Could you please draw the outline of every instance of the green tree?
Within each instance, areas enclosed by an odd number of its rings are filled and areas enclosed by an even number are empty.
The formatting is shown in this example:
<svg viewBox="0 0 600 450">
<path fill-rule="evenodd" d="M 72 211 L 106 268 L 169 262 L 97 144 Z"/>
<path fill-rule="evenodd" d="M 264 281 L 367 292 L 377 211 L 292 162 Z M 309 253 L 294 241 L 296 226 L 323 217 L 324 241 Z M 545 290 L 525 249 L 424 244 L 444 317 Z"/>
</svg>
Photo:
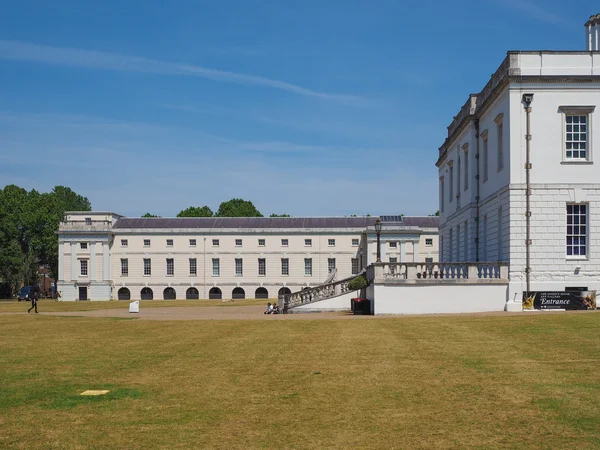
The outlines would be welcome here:
<svg viewBox="0 0 600 450">
<path fill-rule="evenodd" d="M 181 211 L 177 215 L 177 217 L 213 217 L 213 211 L 207 206 L 197 207 L 191 206 Z"/>
<path fill-rule="evenodd" d="M 274 218 L 277 217 L 284 217 L 282 218 L 288 217 L 292 217 L 288 214 L 276 214 L 274 213 L 269 216 L 270 217 Z"/>
<path fill-rule="evenodd" d="M 350 290 L 354 290 L 357 291 L 366 288 L 368 285 L 368 281 L 365 275 L 359 275 L 353 279 L 349 282 L 348 287 Z"/>
<path fill-rule="evenodd" d="M 242 199 L 235 198 L 228 201 L 221 203 L 218 210 L 215 215 L 215 217 L 264 217 L 255 207 L 251 201 L 247 201 Z"/>
<path fill-rule="evenodd" d="M 430 216 L 438 216 L 440 215 L 440 211 L 439 210 L 437 211 L 433 214 L 428 215 Z"/>
<path fill-rule="evenodd" d="M 151 214 L 148 212 L 146 213 L 142 216 L 140 217 L 145 218 L 154 218 L 158 217 L 158 216 Z"/>
</svg>

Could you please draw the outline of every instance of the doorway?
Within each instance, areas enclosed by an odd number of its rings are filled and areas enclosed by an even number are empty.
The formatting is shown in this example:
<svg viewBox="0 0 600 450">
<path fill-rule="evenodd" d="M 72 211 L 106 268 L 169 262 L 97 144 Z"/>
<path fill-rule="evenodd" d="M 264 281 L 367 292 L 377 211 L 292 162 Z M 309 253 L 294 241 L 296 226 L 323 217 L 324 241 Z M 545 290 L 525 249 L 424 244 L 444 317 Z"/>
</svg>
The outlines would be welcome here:
<svg viewBox="0 0 600 450">
<path fill-rule="evenodd" d="M 79 293 L 78 300 L 82 301 L 88 300 L 87 291 L 87 287 L 83 286 L 81 286 L 77 289 L 79 289 Z"/>
</svg>

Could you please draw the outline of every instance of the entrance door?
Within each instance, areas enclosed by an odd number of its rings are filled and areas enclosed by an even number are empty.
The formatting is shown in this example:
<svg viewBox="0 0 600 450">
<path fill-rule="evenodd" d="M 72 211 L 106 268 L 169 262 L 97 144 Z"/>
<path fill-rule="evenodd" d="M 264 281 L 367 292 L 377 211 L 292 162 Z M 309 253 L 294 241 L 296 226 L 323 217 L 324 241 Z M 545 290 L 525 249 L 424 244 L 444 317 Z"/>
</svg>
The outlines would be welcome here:
<svg viewBox="0 0 600 450">
<path fill-rule="evenodd" d="M 87 287 L 79 287 L 79 300 L 88 300 L 87 293 Z"/>
</svg>

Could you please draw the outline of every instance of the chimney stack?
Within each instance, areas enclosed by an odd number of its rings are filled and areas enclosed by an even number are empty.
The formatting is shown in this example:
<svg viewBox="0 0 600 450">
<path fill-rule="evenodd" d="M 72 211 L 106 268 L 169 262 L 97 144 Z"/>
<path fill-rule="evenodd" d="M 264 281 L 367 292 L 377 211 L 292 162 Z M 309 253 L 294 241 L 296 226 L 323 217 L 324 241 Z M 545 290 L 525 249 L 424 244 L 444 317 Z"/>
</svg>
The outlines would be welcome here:
<svg viewBox="0 0 600 450">
<path fill-rule="evenodd" d="M 600 14 L 592 15 L 585 25 L 586 31 L 587 51 L 600 51 Z"/>
</svg>

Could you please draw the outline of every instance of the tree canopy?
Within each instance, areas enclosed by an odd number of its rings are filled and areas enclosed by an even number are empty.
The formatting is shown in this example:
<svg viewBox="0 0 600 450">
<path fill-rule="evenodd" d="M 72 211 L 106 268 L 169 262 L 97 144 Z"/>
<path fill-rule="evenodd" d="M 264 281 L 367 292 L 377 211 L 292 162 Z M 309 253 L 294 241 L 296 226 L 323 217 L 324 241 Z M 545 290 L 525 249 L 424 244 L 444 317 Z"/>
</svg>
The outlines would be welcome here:
<svg viewBox="0 0 600 450">
<path fill-rule="evenodd" d="M 264 217 L 256 208 L 251 201 L 247 201 L 239 198 L 235 198 L 228 201 L 221 203 L 214 217 Z"/>
<path fill-rule="evenodd" d="M 213 212 L 210 207 L 206 206 L 198 207 L 191 206 L 181 211 L 177 215 L 177 217 L 213 217 Z"/>
<path fill-rule="evenodd" d="M 284 217 L 282 218 L 288 217 L 292 217 L 288 214 L 276 214 L 274 213 L 269 216 L 270 217 L 274 218 L 279 217 Z"/>
<path fill-rule="evenodd" d="M 142 216 L 140 217 L 145 218 L 153 218 L 160 217 L 152 214 L 148 212 L 146 213 Z"/>
<path fill-rule="evenodd" d="M 9 285 L 13 294 L 21 283 L 31 284 L 37 281 L 38 266 L 43 265 L 49 267 L 52 276 L 56 279 L 58 275 L 58 238 L 56 233 L 66 211 L 91 211 L 91 205 L 88 199 L 76 193 L 66 186 L 56 186 L 50 193 L 40 193 L 35 190 L 28 191 L 15 185 L 9 185 L 0 190 L 0 279 Z"/>
</svg>

